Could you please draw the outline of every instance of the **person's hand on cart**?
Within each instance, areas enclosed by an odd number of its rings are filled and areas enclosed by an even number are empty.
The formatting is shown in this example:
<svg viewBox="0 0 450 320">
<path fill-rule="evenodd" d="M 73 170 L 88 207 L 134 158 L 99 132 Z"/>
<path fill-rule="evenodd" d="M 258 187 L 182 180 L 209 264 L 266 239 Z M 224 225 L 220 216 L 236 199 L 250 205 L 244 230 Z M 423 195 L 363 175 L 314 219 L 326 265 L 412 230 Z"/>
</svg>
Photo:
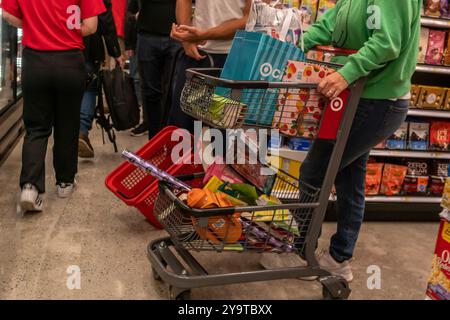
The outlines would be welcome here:
<svg viewBox="0 0 450 320">
<path fill-rule="evenodd" d="M 344 90 L 348 88 L 349 84 L 343 76 L 339 72 L 335 72 L 328 76 L 321 81 L 318 86 L 318 92 L 331 99 L 337 98 Z"/>
<path fill-rule="evenodd" d="M 207 57 L 201 54 L 198 47 L 199 45 L 203 45 L 207 42 L 203 40 L 199 40 L 200 36 L 200 30 L 194 27 L 188 27 L 193 30 L 189 31 L 185 31 L 183 27 L 187 27 L 189 26 L 179 26 L 173 23 L 171 33 L 171 37 L 176 40 L 181 42 L 186 55 L 196 60 L 201 60 Z"/>
</svg>

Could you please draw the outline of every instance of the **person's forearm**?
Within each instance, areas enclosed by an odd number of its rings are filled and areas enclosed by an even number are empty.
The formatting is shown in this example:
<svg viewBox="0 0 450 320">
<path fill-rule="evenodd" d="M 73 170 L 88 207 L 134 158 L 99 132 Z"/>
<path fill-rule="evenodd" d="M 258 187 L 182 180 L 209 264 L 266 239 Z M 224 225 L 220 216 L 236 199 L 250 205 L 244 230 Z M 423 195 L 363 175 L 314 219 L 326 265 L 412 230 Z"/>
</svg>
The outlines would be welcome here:
<svg viewBox="0 0 450 320">
<path fill-rule="evenodd" d="M 96 16 L 94 17 L 88 18 L 83 20 L 81 26 L 80 34 L 84 37 L 94 34 L 97 30 L 98 24 L 98 17 Z"/>
<path fill-rule="evenodd" d="M 17 28 L 21 28 L 22 26 L 22 20 L 12 15 L 5 11 L 4 10 L 3 15 L 4 19 L 10 24 L 15 27 Z"/>
<path fill-rule="evenodd" d="M 192 0 L 177 0 L 176 5 L 176 15 L 177 23 L 180 25 L 188 25 L 188 26 L 192 25 Z"/>
<path fill-rule="evenodd" d="M 204 30 L 204 32 L 202 36 L 202 40 L 229 40 L 234 38 L 236 31 L 240 29 L 244 29 L 246 24 L 247 18 L 242 18 L 240 19 L 235 19 L 227 21 L 216 27 Z"/>
</svg>

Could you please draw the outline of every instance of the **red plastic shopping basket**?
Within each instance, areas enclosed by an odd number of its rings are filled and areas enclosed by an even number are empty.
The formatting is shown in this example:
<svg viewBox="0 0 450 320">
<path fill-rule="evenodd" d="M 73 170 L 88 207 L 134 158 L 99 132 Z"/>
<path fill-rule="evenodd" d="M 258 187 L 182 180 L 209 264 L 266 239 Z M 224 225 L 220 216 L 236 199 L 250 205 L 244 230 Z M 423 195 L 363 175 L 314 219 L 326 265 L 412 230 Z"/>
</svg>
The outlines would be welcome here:
<svg viewBox="0 0 450 320">
<path fill-rule="evenodd" d="M 124 162 L 107 176 L 105 181 L 107 188 L 126 204 L 135 207 L 156 227 L 161 228 L 158 222 L 153 215 L 153 206 L 158 194 L 158 181 L 152 176 L 143 170 L 136 167 L 130 163 Z M 142 148 L 136 152 L 136 154 L 161 169 L 173 175 L 202 172 L 204 168 L 200 165 L 188 164 L 184 164 L 186 158 L 181 158 L 174 163 L 172 160 L 172 151 L 179 141 L 172 141 L 172 133 L 179 128 L 170 125 L 162 130 Z M 184 155 L 187 157 L 192 157 L 193 155 Z"/>
</svg>

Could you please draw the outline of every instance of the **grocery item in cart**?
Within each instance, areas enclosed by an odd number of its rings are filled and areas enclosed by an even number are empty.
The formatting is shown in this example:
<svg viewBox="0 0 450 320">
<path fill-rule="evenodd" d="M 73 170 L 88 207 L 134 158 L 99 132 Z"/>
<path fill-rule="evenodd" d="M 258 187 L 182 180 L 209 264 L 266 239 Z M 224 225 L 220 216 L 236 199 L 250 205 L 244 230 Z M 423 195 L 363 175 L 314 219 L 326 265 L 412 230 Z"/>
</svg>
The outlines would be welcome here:
<svg viewBox="0 0 450 320">
<path fill-rule="evenodd" d="M 435 300 L 450 300 L 450 216 L 446 208 L 441 214 L 441 218 L 439 231 L 432 263 L 432 273 L 428 281 L 427 296 Z"/>
<path fill-rule="evenodd" d="M 385 164 L 383 174 L 381 186 L 380 193 L 388 196 L 392 196 L 400 194 L 407 171 L 407 166 L 402 166 L 390 164 Z"/>
<path fill-rule="evenodd" d="M 318 2 L 320 0 L 302 0 L 301 7 L 300 9 L 302 13 L 303 17 L 303 29 L 305 30 L 315 22 L 317 18 L 317 14 Z"/>
<path fill-rule="evenodd" d="M 430 30 L 429 40 L 427 52 L 425 59 L 425 62 L 428 64 L 441 65 L 445 46 L 446 33 L 445 31 L 435 30 Z"/>
</svg>

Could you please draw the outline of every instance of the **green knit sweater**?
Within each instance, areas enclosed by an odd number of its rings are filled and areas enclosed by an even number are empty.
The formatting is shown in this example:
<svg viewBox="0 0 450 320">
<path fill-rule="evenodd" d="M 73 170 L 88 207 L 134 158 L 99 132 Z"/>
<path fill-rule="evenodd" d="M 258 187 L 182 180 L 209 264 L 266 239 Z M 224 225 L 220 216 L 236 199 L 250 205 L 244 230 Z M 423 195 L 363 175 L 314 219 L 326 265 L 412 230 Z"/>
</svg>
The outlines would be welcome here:
<svg viewBox="0 0 450 320">
<path fill-rule="evenodd" d="M 411 90 L 411 78 L 415 70 L 418 53 L 421 26 L 420 15 L 422 0 L 338 0 L 336 7 L 326 12 L 318 22 L 309 28 L 304 37 L 305 51 L 317 45 L 332 45 L 336 47 L 358 50 L 358 53 L 340 61 L 345 64 L 338 72 L 351 84 L 361 77 L 367 76 L 368 80 L 362 98 L 375 99 L 395 99 L 405 95 Z"/>
</svg>

